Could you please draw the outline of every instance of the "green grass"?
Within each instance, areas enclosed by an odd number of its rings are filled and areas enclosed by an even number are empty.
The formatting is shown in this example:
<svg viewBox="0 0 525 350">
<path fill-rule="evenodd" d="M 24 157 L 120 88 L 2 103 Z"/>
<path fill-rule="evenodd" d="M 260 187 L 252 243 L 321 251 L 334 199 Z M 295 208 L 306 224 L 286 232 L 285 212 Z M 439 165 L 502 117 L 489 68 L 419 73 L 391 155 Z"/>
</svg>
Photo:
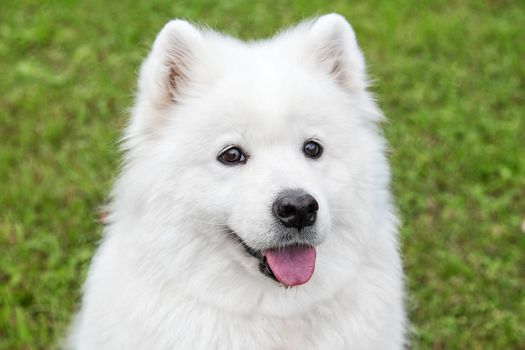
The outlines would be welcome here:
<svg viewBox="0 0 525 350">
<path fill-rule="evenodd" d="M 515 1 L 338 1 L 329 5 L 321 1 L 262 1 L 255 4 L 238 1 L 120 1 L 3 1 L 0 10 L 0 317 L 0 349 L 50 349 L 63 334 L 79 300 L 79 290 L 102 229 L 97 220 L 97 209 L 103 203 L 118 165 L 117 140 L 130 106 L 138 67 L 157 31 L 171 17 L 186 17 L 244 38 L 268 36 L 279 28 L 315 14 L 338 11 L 353 23 L 376 83 L 374 89 L 390 122 L 384 126 L 392 147 L 393 185 L 403 219 L 401 238 L 407 275 L 408 305 L 412 324 L 410 332 L 413 349 L 525 349 L 525 232 L 519 227 L 525 219 L 525 2 Z"/>
</svg>

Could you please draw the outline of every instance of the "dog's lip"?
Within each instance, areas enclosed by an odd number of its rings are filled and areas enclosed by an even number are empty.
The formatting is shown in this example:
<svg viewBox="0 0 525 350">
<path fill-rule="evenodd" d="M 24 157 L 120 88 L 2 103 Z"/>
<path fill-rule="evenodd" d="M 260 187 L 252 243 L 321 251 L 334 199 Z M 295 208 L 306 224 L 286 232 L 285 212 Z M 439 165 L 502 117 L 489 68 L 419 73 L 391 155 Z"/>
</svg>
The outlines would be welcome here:
<svg viewBox="0 0 525 350">
<path fill-rule="evenodd" d="M 277 278 L 275 276 L 270 268 L 262 251 L 255 249 L 251 247 L 233 230 L 229 227 L 226 228 L 232 236 L 237 240 L 246 251 L 250 255 L 255 258 L 259 261 L 259 269 L 262 274 L 278 282 Z"/>
<path fill-rule="evenodd" d="M 305 244 L 300 242 L 288 244 L 286 246 L 276 247 L 271 247 L 264 250 L 258 250 L 250 246 L 233 230 L 229 227 L 226 228 L 232 236 L 241 244 L 248 254 L 255 258 L 259 260 L 259 269 L 262 274 L 270 278 L 279 283 L 281 283 L 272 270 L 268 264 L 266 255 L 265 251 L 273 249 L 297 246 L 304 246 Z"/>
<path fill-rule="evenodd" d="M 226 229 L 227 230 L 229 235 L 233 236 L 243 247 L 250 255 L 256 258 L 258 258 L 262 257 L 262 252 L 249 246 L 234 230 L 227 226 Z"/>
</svg>

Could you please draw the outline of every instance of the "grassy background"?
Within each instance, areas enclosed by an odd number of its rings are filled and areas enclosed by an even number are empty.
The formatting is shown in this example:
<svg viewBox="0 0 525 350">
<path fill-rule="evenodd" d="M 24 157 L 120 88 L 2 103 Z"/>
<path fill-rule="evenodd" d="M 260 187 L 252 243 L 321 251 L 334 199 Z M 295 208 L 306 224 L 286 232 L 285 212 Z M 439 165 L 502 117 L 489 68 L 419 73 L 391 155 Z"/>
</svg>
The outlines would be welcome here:
<svg viewBox="0 0 525 350">
<path fill-rule="evenodd" d="M 169 18 L 186 17 L 246 38 L 267 36 L 282 26 L 316 14 L 336 11 L 346 16 L 354 26 L 376 82 L 374 89 L 390 121 L 384 128 L 393 149 L 394 188 L 404 221 L 401 234 L 409 294 L 412 349 L 525 349 L 525 228 L 520 228 L 525 218 L 525 26 L 525 1 L 357 1 L 353 2 L 293 1 L 142 1 L 23 1 L 2 0 L 0 14 L 0 349 L 49 349 L 64 332 L 79 299 L 79 289 L 101 230 L 96 216 L 114 177 L 119 155 L 115 144 L 131 103 L 137 69 L 156 33 Z"/>
</svg>

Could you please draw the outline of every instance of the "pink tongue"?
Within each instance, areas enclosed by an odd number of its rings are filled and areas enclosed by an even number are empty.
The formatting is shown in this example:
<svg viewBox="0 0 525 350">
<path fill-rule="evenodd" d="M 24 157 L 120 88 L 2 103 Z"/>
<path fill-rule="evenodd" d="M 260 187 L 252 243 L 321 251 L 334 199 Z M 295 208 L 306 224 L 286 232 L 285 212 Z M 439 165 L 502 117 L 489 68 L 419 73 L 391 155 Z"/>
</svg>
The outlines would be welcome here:
<svg viewBox="0 0 525 350">
<path fill-rule="evenodd" d="M 279 282 L 286 286 L 294 286 L 301 285 L 309 281 L 314 271 L 315 267 L 316 252 L 314 247 L 308 246 L 301 246 L 299 247 L 292 247 L 267 250 L 265 254 L 268 265 Z"/>
</svg>

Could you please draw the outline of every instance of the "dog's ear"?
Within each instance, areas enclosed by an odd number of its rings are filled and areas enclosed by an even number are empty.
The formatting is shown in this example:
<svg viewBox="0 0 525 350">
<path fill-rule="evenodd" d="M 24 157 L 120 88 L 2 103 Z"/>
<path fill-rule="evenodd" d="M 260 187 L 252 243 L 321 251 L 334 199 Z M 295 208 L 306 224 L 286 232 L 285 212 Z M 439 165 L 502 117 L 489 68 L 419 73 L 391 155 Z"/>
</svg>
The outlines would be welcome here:
<svg viewBox="0 0 525 350">
<path fill-rule="evenodd" d="M 137 137 L 151 135 L 151 132 L 160 128 L 165 117 L 166 110 L 182 99 L 185 90 L 195 79 L 195 72 L 204 47 L 204 37 L 203 32 L 184 20 L 172 20 L 165 25 L 156 38 L 151 51 L 142 65 L 140 70 L 136 103 L 133 109 L 131 120 L 126 133 L 125 139 L 132 139 Z"/>
<path fill-rule="evenodd" d="M 199 56 L 199 52 L 204 45 L 204 41 L 202 32 L 191 24 L 183 20 L 172 20 L 165 25 L 156 38 L 151 52 L 141 68 L 139 79 L 139 89 L 140 94 L 145 94 L 151 103 L 156 107 L 165 107 L 178 101 L 179 95 L 187 85 L 191 83 L 191 71 L 197 62 Z"/>
<path fill-rule="evenodd" d="M 313 22 L 309 32 L 311 46 L 309 49 L 313 51 L 315 58 L 320 66 L 343 86 L 352 90 L 359 89 L 366 87 L 366 73 L 364 57 L 357 43 L 354 31 L 345 18 L 337 14 L 329 14 L 320 17 Z"/>
</svg>

